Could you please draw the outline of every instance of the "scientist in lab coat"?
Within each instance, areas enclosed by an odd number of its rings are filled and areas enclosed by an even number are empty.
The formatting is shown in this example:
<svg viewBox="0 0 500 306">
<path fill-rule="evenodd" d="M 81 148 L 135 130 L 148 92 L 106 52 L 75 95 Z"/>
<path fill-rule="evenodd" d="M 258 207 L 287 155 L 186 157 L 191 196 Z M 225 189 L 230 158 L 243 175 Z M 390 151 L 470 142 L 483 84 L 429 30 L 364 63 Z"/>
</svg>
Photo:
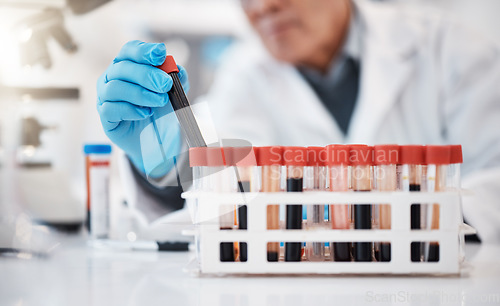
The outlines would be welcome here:
<svg viewBox="0 0 500 306">
<path fill-rule="evenodd" d="M 226 58 L 207 97 L 216 130 L 220 139 L 244 139 L 255 145 L 324 145 L 335 143 L 462 144 L 464 156 L 462 171 L 463 186 L 474 190 L 475 196 L 464 198 L 463 207 L 466 221 L 475 227 L 481 241 L 500 242 L 500 48 L 474 32 L 433 12 L 416 12 L 387 3 L 343 0 L 241 0 L 243 8 L 259 39 L 250 39 L 235 46 Z M 149 217 L 181 208 L 180 187 L 163 187 L 176 180 L 176 168 L 170 167 L 152 183 L 144 178 L 145 155 L 137 153 L 138 139 L 134 131 L 163 105 L 169 105 L 167 93 L 172 83 L 155 74 L 153 66 L 161 64 L 165 56 L 164 45 L 135 42 L 127 43 L 98 82 L 98 110 L 106 133 L 112 141 L 123 149 L 129 158 L 131 175 L 125 177 L 129 184 L 135 186 L 137 207 L 148 211 Z M 161 127 L 168 154 L 175 155 L 183 149 L 178 126 L 174 118 Z M 181 80 L 188 86 L 186 72 L 181 68 Z M 179 157 L 177 170 L 187 163 Z"/>
</svg>

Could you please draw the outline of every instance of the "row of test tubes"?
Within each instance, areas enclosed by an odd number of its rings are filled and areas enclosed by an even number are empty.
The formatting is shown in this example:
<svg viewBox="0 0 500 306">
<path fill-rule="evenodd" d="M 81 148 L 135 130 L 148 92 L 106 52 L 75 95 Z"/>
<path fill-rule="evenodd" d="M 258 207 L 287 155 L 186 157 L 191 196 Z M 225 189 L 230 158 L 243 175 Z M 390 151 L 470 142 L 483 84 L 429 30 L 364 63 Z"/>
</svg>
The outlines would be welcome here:
<svg viewBox="0 0 500 306">
<path fill-rule="evenodd" d="M 190 164 L 193 169 L 194 189 L 213 192 L 299 192 L 322 191 L 340 192 L 399 191 L 416 192 L 420 191 L 437 192 L 460 188 L 460 165 L 462 161 L 462 149 L 460 145 L 403 145 L 382 145 L 370 146 L 362 144 L 348 145 L 335 144 L 324 147 L 287 147 L 279 146 L 257 147 L 208 147 L 190 148 Z M 267 229 L 330 229 L 343 230 L 391 229 L 391 209 L 389 204 L 378 203 L 374 204 L 318 205 L 307 205 L 307 212 L 303 211 L 302 205 L 267 205 Z M 391 260 L 391 244 L 382 242 L 269 242 L 267 252 L 268 261 L 355 261 L 366 262 Z M 439 203 L 416 203 L 411 206 L 411 229 L 439 229 Z M 221 230 L 247 229 L 247 205 L 235 206 L 227 205 L 221 209 L 219 222 Z M 412 262 L 427 261 L 439 261 L 439 244 L 435 242 L 416 242 L 411 244 L 411 258 Z M 221 261 L 247 261 L 247 246 L 246 242 L 232 243 L 227 242 L 220 245 Z"/>
</svg>

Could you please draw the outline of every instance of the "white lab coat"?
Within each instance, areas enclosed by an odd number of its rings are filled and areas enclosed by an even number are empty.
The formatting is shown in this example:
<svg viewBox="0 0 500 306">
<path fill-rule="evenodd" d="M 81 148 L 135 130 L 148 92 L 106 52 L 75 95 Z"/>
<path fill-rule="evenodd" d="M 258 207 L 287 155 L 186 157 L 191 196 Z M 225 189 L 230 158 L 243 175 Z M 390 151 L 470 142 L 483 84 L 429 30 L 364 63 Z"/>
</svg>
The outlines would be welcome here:
<svg viewBox="0 0 500 306">
<path fill-rule="evenodd" d="M 462 144 L 464 156 L 462 171 L 464 187 L 473 189 L 475 197 L 465 198 L 463 203 L 465 219 L 477 229 L 482 241 L 500 241 L 500 49 L 471 31 L 437 14 L 429 12 L 413 12 L 390 4 L 356 1 L 360 27 L 360 56 L 361 69 L 360 90 L 347 136 L 343 135 L 333 118 L 308 84 L 293 66 L 275 60 L 256 42 L 242 43 L 230 52 L 218 74 L 207 98 L 219 138 L 236 138 L 248 140 L 254 145 L 325 145 L 333 143 L 356 143 L 379 144 L 387 143 L 410 144 Z"/>
</svg>

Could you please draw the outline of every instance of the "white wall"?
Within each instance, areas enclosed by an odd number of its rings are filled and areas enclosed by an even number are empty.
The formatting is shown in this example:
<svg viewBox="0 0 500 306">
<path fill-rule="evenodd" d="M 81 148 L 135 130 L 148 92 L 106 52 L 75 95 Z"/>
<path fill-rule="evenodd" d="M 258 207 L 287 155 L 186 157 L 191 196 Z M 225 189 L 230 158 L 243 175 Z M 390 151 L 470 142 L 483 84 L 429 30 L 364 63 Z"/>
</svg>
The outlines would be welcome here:
<svg viewBox="0 0 500 306">
<path fill-rule="evenodd" d="M 500 20 L 498 17 L 500 10 L 500 1 L 496 0 L 397 0 L 403 3 L 407 3 L 411 5 L 421 6 L 422 5 L 436 8 L 445 12 L 451 14 L 471 27 L 476 29 L 490 38 L 500 42 Z"/>
</svg>

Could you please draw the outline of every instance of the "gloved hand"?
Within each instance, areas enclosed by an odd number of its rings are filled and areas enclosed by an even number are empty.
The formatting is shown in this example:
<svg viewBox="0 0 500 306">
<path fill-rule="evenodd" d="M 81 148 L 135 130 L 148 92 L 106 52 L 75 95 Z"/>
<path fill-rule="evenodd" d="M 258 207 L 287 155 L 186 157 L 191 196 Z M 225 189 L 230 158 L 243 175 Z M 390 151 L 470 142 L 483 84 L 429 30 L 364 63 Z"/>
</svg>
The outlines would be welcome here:
<svg viewBox="0 0 500 306">
<path fill-rule="evenodd" d="M 124 150 L 137 169 L 141 171 L 150 177 L 157 178 L 166 174 L 173 166 L 172 158 L 180 153 L 181 147 L 180 127 L 169 101 L 168 93 L 172 86 L 172 79 L 167 73 L 155 67 L 162 64 L 166 57 L 166 48 L 164 44 L 145 43 L 138 41 L 130 41 L 124 45 L 118 55 L 97 82 L 97 109 L 105 132 L 111 141 Z M 189 88 L 187 73 L 183 67 L 179 66 L 179 77 L 185 91 Z M 158 143 L 157 136 L 152 119 L 155 119 L 158 133 L 162 143 L 163 153 Z M 164 152 L 169 162 L 165 164 Z"/>
</svg>

